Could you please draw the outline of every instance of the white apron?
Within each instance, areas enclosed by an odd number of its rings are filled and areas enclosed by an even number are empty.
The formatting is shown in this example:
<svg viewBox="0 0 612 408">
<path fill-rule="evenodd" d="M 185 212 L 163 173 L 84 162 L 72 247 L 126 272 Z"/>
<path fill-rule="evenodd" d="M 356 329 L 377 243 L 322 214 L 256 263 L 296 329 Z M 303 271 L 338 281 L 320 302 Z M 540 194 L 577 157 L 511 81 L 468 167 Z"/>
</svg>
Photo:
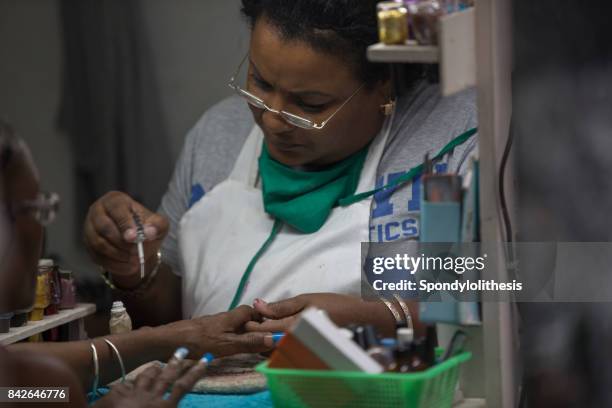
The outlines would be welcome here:
<svg viewBox="0 0 612 408">
<path fill-rule="evenodd" d="M 270 235 L 274 220 L 264 210 L 261 190 L 256 187 L 258 176 L 258 160 L 263 140 L 262 130 L 256 125 L 252 130 L 242 149 L 229 178 L 206 193 L 181 219 L 179 233 L 179 245 L 183 269 L 182 286 L 183 312 L 185 319 L 228 310 L 247 265 Z M 361 243 L 369 241 L 369 223 L 371 196 L 350 206 L 334 208 L 325 223 L 317 232 L 309 234 L 301 233 L 285 224 L 257 262 L 242 295 L 240 304 L 250 304 L 258 297 L 270 302 L 292 297 L 302 293 L 329 292 L 360 295 Z M 361 174 L 356 193 L 374 189 L 376 172 L 389 132 L 392 114 L 385 122 L 383 129 L 370 146 Z"/>
</svg>

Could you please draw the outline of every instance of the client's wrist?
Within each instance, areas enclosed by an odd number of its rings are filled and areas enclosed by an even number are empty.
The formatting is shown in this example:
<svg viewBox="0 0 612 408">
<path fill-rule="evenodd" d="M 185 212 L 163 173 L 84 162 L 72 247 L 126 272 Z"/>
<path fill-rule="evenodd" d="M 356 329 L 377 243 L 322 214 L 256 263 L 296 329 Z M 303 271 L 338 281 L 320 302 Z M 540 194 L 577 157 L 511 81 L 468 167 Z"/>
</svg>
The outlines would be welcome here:
<svg viewBox="0 0 612 408">
<path fill-rule="evenodd" d="M 147 353 L 149 357 L 149 360 L 157 360 L 164 361 L 168 359 L 177 348 L 184 345 L 182 341 L 170 324 L 160 326 L 141 328 L 137 330 L 143 339 L 143 343 L 147 345 Z"/>
</svg>

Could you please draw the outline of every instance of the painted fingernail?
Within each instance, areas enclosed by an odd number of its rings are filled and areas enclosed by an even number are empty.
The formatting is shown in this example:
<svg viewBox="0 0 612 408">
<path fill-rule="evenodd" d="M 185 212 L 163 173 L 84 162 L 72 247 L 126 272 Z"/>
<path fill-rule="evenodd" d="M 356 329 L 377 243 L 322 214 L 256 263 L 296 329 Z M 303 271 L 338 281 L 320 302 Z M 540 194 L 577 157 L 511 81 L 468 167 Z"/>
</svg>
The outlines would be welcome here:
<svg viewBox="0 0 612 408">
<path fill-rule="evenodd" d="M 158 232 L 156 227 L 151 225 L 145 225 L 144 228 L 144 232 L 146 239 L 155 239 L 157 236 Z"/>
<path fill-rule="evenodd" d="M 265 336 L 264 339 L 264 345 L 268 347 L 272 347 L 276 345 L 285 336 L 285 332 L 275 332 L 273 333 Z"/>
<path fill-rule="evenodd" d="M 285 335 L 285 333 L 283 332 L 276 332 L 272 334 L 272 339 L 275 346 Z"/>
<path fill-rule="evenodd" d="M 187 348 L 183 347 L 179 347 L 175 352 L 174 351 L 173 358 L 179 361 L 184 360 L 187 356 L 189 354 L 189 350 Z"/>
<path fill-rule="evenodd" d="M 201 363 L 208 364 L 214 360 L 214 356 L 210 353 L 205 353 L 203 357 L 200 360 Z"/>
</svg>

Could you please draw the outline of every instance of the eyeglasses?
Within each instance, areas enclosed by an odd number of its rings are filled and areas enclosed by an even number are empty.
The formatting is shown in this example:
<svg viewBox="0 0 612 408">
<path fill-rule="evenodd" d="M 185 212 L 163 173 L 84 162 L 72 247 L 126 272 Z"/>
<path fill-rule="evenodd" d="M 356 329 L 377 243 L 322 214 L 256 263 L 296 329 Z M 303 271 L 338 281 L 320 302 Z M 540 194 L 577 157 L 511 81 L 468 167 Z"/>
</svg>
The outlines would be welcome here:
<svg viewBox="0 0 612 408">
<path fill-rule="evenodd" d="M 260 98 L 246 90 L 236 85 L 236 78 L 248 56 L 248 53 L 242 60 L 234 74 L 230 79 L 228 86 L 234 90 L 237 94 L 245 99 L 248 103 L 256 108 L 261 109 L 280 115 L 287 123 L 300 128 L 308 130 L 322 130 L 328 122 L 355 96 L 364 85 L 362 84 L 325 120 L 320 123 L 317 123 L 312 120 L 283 110 L 279 111 L 270 107 Z"/>
<path fill-rule="evenodd" d="M 59 207 L 60 199 L 58 193 L 39 192 L 37 196 L 34 200 L 26 200 L 21 202 L 16 205 L 11 207 L 10 213 L 13 218 L 21 214 L 32 214 L 35 219 L 43 226 L 46 226 L 53 222 L 56 217 Z"/>
</svg>

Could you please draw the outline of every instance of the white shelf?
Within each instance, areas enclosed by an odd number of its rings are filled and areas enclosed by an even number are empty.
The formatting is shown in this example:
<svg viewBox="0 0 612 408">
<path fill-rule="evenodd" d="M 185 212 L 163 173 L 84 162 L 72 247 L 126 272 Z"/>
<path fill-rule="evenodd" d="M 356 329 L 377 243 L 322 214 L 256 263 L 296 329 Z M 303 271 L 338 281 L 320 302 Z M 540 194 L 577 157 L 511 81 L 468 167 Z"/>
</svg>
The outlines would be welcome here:
<svg viewBox="0 0 612 408">
<path fill-rule="evenodd" d="M 406 44 L 407 45 L 387 45 L 382 43 L 378 43 L 368 47 L 367 52 L 367 57 L 371 62 L 404 63 L 437 63 L 439 60 L 439 48 L 436 46 L 426 46 Z"/>
<path fill-rule="evenodd" d="M 443 95 L 450 95 L 475 85 L 476 79 L 475 13 L 473 7 L 469 9 L 444 16 L 439 20 L 439 46 L 403 45 L 387 45 L 380 43 L 368 47 L 367 58 L 373 62 L 400 63 L 439 63 L 441 90 Z"/>
<path fill-rule="evenodd" d="M 0 344 L 6 345 L 20 341 L 36 334 L 41 333 L 52 328 L 81 319 L 84 317 L 95 313 L 96 309 L 95 304 L 87 303 L 80 303 L 73 309 L 60 310 L 59 314 L 45 316 L 43 320 L 37 321 L 30 321 L 24 326 L 15 328 L 11 327 L 9 333 L 0 334 Z"/>
</svg>

